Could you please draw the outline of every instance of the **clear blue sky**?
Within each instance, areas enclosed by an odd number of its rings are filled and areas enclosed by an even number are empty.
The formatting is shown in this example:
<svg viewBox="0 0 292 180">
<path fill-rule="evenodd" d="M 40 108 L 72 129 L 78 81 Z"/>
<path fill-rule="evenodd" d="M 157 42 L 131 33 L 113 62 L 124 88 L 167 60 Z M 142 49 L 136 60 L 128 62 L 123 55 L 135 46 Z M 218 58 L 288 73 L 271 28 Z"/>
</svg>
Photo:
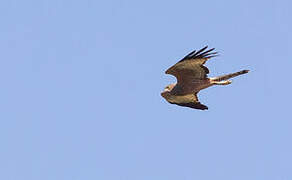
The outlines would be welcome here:
<svg viewBox="0 0 292 180">
<path fill-rule="evenodd" d="M 114 1 L 76 0 L 10 0 L 0 2 L 0 80 L 1 84 L 0 93 L 0 180 L 7 180 L 219 180 L 292 180 L 292 128 L 291 108 L 292 24 L 291 1 L 242 0 L 210 1 L 141 1 L 119 0 Z M 207 45 L 217 48 L 221 55 L 207 62 L 212 76 L 245 69 L 252 70 L 249 74 L 236 78 L 230 86 L 213 87 L 202 91 L 199 95 L 200 100 L 209 107 L 209 111 L 199 111 L 168 104 L 159 94 L 166 85 L 175 81 L 175 78 L 164 74 L 165 70 L 191 51 Z"/>
</svg>

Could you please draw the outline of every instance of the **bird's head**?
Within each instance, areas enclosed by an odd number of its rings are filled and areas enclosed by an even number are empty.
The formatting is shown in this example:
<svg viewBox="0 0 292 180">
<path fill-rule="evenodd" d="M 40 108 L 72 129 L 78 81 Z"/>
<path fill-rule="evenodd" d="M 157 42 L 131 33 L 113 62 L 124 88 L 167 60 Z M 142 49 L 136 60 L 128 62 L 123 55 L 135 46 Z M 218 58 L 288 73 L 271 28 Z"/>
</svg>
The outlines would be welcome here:
<svg viewBox="0 0 292 180">
<path fill-rule="evenodd" d="M 161 96 L 165 98 L 167 98 L 170 94 L 171 90 L 174 88 L 175 84 L 171 84 L 167 85 L 161 93 Z"/>
</svg>

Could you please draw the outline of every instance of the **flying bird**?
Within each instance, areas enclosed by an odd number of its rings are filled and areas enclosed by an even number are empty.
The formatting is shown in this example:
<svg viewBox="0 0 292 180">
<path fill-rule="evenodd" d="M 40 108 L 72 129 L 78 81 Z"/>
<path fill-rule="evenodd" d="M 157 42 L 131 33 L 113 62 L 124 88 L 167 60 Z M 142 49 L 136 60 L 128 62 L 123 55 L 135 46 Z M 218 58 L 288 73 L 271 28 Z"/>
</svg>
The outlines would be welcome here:
<svg viewBox="0 0 292 180">
<path fill-rule="evenodd" d="M 161 92 L 161 96 L 166 99 L 169 103 L 196 109 L 203 110 L 209 109 L 206 105 L 200 103 L 197 96 L 198 92 L 203 89 L 207 88 L 214 85 L 227 85 L 232 83 L 229 79 L 249 72 L 249 70 L 244 70 L 220 76 L 214 77 L 207 77 L 208 72 L 209 74 L 209 69 L 204 65 L 207 60 L 218 55 L 218 53 L 212 51 L 216 48 L 208 49 L 207 51 L 208 46 L 205 47 L 197 51 L 195 50 L 187 55 L 177 63 L 168 69 L 165 73 L 170 74 L 176 77 L 177 83 L 170 84 Z"/>
</svg>

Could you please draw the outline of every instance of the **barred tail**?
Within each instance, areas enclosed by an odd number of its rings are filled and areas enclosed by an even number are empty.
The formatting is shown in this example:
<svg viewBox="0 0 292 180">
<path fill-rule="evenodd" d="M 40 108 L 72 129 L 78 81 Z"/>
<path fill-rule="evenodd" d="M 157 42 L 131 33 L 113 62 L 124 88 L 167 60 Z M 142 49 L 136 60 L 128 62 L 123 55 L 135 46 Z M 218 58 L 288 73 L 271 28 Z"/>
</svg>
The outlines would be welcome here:
<svg viewBox="0 0 292 180">
<path fill-rule="evenodd" d="M 245 74 L 249 72 L 249 70 L 243 70 L 241 71 L 225 75 L 219 76 L 213 79 L 213 80 L 217 81 L 221 81 L 229 79 L 240 75 Z"/>
</svg>

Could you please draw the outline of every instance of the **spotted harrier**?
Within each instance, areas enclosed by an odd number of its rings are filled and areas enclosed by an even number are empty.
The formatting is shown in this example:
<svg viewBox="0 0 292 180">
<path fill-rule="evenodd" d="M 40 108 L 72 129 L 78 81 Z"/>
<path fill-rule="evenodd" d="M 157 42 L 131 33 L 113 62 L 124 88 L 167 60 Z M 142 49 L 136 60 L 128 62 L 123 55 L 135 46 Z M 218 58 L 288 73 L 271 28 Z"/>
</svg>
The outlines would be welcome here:
<svg viewBox="0 0 292 180">
<path fill-rule="evenodd" d="M 207 51 L 208 46 L 206 46 L 198 51 L 194 50 L 177 63 L 168 69 L 165 73 L 170 74 L 176 77 L 177 83 L 167 85 L 161 94 L 162 97 L 166 99 L 169 103 L 196 109 L 203 110 L 209 109 L 206 105 L 201 104 L 198 99 L 197 95 L 200 90 L 207 88 L 214 85 L 226 85 L 231 84 L 231 80 L 227 80 L 229 79 L 249 72 L 249 70 L 244 70 L 237 72 L 220 76 L 214 77 L 206 77 L 210 70 L 204 66 L 205 62 L 209 59 L 213 57 L 217 56 L 217 52 L 211 52 L 216 48 L 208 49 Z"/>
</svg>

